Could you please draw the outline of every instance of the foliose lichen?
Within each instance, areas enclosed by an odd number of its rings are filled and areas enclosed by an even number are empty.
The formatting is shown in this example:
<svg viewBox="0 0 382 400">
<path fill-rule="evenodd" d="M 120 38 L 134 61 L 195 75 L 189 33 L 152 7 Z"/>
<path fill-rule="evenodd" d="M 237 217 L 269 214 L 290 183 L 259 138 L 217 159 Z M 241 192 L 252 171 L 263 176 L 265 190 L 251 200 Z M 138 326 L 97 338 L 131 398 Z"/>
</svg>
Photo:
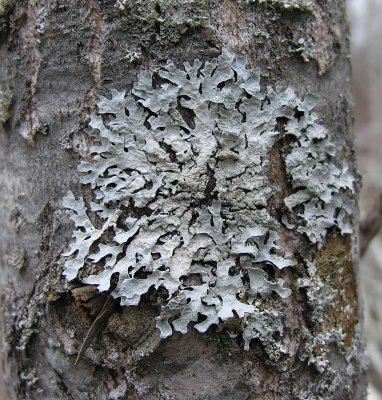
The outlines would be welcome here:
<svg viewBox="0 0 382 400">
<path fill-rule="evenodd" d="M 92 115 L 87 132 L 93 142 L 79 167 L 82 185 L 90 185 L 94 197 L 88 203 L 69 192 L 63 202 L 75 226 L 73 240 L 67 253 L 64 274 L 69 281 L 78 278 L 87 284 L 97 285 L 100 291 L 109 290 L 111 275 L 118 273 L 118 282 L 112 296 L 121 297 L 121 305 L 136 306 L 150 289 L 162 290 L 163 298 L 157 324 L 163 338 L 172 334 L 173 330 L 185 333 L 191 321 L 199 332 L 205 332 L 210 326 L 236 317 L 242 320 L 245 349 L 253 338 L 266 337 L 269 330 L 282 332 L 278 317 L 270 324 L 261 323 L 263 313 L 255 307 L 255 299 L 276 293 L 281 301 L 292 293 L 279 276 L 279 271 L 297 264 L 294 256 L 281 243 L 279 233 L 281 226 L 308 236 L 312 243 L 323 244 L 328 228 L 336 226 L 344 234 L 351 232 L 349 220 L 353 207 L 350 195 L 353 189 L 353 179 L 346 164 L 337 166 L 334 147 L 325 128 L 317 123 L 314 97 L 306 95 L 302 100 L 291 87 L 284 90 L 270 87 L 260 90 L 260 72 L 246 69 L 246 58 L 224 49 L 219 57 L 209 62 L 195 61 L 178 69 L 171 61 L 153 73 L 142 73 L 130 93 L 114 90 L 110 99 L 101 96 L 98 102 L 99 112 Z M 269 178 L 271 168 L 270 153 L 274 145 L 285 137 L 289 138 L 285 151 L 286 171 L 293 194 L 285 198 L 285 216 L 280 222 L 270 213 L 268 203 L 280 189 Z M 276 279 L 270 279 L 265 266 L 275 269 Z M 278 129 L 280 118 L 284 124 L 284 129 Z M 294 222 L 288 223 L 288 214 Z"/>
<path fill-rule="evenodd" d="M 310 11 L 312 9 L 313 5 L 312 1 L 308 0 L 247 0 L 252 3 L 267 4 L 275 5 L 287 10 L 287 9 L 302 10 Z"/>
</svg>

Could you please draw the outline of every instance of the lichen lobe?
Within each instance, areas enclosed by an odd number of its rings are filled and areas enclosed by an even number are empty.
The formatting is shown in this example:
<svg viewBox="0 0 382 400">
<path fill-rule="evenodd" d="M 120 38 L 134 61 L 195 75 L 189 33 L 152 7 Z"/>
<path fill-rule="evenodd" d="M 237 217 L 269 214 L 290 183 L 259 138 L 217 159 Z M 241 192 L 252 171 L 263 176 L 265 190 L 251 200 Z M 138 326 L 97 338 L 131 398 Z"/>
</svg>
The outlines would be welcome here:
<svg viewBox="0 0 382 400">
<path fill-rule="evenodd" d="M 69 192 L 63 202 L 75 225 L 74 240 L 66 254 L 65 275 L 69 281 L 79 277 L 84 283 L 97 285 L 101 292 L 109 289 L 111 275 L 119 273 L 118 284 L 112 295 L 121 298 L 121 305 L 138 305 L 141 297 L 153 288 L 162 291 L 164 298 L 157 324 L 163 338 L 171 335 L 174 330 L 185 333 L 191 321 L 197 330 L 204 333 L 210 326 L 238 316 L 242 321 L 245 347 L 264 330 L 254 300 L 276 293 L 282 302 L 292 292 L 279 277 L 281 269 L 292 267 L 296 262 L 288 248 L 280 244 L 279 232 L 281 224 L 299 234 L 306 234 L 312 242 L 320 244 L 325 240 L 327 229 L 336 226 L 344 234 L 351 232 L 349 216 L 352 212 L 353 179 L 346 165 L 338 165 L 334 162 L 335 150 L 325 129 L 318 124 L 312 97 L 299 98 L 293 89 L 282 90 L 268 87 L 265 92 L 260 91 L 260 73 L 246 69 L 246 59 L 223 49 L 222 55 L 210 62 L 195 61 L 178 69 L 171 61 L 153 73 L 142 73 L 130 94 L 113 90 L 111 99 L 101 97 L 98 103 L 99 113 L 92 115 L 87 133 L 95 142 L 90 148 L 91 161 L 82 161 L 79 167 L 81 183 L 91 187 L 93 198 L 89 205 Z M 270 180 L 270 154 L 275 143 L 286 136 L 290 137 L 285 153 L 285 167 L 292 193 L 284 199 L 286 215 L 293 215 L 296 225 L 277 220 L 267 208 L 269 201 L 281 189 Z M 264 269 L 266 265 L 274 269 L 277 278 L 271 280 Z M 93 265 L 102 265 L 103 271 L 94 273 Z M 279 129 L 280 118 L 285 122 L 284 129 Z"/>
</svg>

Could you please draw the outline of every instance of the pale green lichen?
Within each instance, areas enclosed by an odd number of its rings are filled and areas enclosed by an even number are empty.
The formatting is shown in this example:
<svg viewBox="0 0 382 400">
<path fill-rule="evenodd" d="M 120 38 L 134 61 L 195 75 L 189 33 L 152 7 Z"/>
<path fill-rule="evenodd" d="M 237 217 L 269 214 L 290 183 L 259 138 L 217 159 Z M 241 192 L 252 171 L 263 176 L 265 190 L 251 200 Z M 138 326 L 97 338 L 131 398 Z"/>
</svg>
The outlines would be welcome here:
<svg viewBox="0 0 382 400">
<path fill-rule="evenodd" d="M 314 47 L 313 43 L 311 39 L 300 38 L 296 41 L 291 41 L 291 46 L 289 47 L 289 51 L 290 53 L 299 54 L 303 60 L 303 61 L 307 63 L 308 62 L 314 58 Z"/>
<path fill-rule="evenodd" d="M 268 87 L 266 93 L 260 91 L 260 73 L 246 69 L 246 59 L 223 50 L 222 56 L 204 64 L 198 60 L 179 69 L 170 61 L 155 72 L 155 86 L 152 73 L 142 73 L 130 94 L 113 90 L 111 100 L 103 97 L 98 101 L 99 113 L 92 115 L 87 133 L 97 142 L 90 147 L 91 161 L 82 161 L 79 167 L 82 183 L 90 185 L 94 196 L 89 205 L 69 192 L 63 203 L 75 225 L 74 240 L 66 254 L 65 275 L 69 281 L 79 276 L 84 283 L 97 285 L 100 291 L 109 290 L 111 274 L 119 273 L 119 280 L 112 296 L 120 297 L 122 305 L 136 305 L 151 288 L 164 289 L 165 296 L 157 322 L 162 337 L 171 336 L 173 329 L 185 334 L 190 322 L 195 322 L 197 331 L 204 332 L 211 326 L 238 317 L 242 320 L 245 349 L 253 338 L 262 338 L 277 330 L 281 334 L 280 315 L 275 316 L 273 326 L 267 323 L 268 314 L 257 310 L 255 300 L 275 292 L 281 298 L 287 298 L 291 292 L 278 277 L 280 269 L 293 266 L 296 262 L 286 248 L 282 247 L 279 239 L 280 223 L 267 210 L 268 203 L 279 189 L 270 182 L 270 153 L 276 142 L 288 135 L 292 143 L 285 149 L 287 174 L 296 193 L 286 198 L 285 203 L 297 222 L 297 226 L 286 223 L 285 227 L 308 235 L 312 242 L 323 243 L 327 228 L 336 226 L 344 233 L 348 233 L 352 203 L 346 200 L 352 190 L 352 178 L 345 166 L 336 166 L 334 162 L 335 151 L 324 128 L 317 124 L 313 97 L 300 99 L 292 89 L 280 90 Z M 264 265 L 273 266 L 277 280 L 269 281 Z M 87 274 L 89 264 L 101 264 L 104 271 Z M 280 118 L 286 123 L 283 130 L 278 129 Z"/>
<path fill-rule="evenodd" d="M 3 16 L 7 11 L 11 2 L 10 0 L 0 0 L 0 16 Z"/>
<path fill-rule="evenodd" d="M 11 254 L 9 262 L 12 267 L 17 270 L 20 271 L 24 269 L 26 265 L 26 250 L 20 247 L 16 247 Z"/>
<path fill-rule="evenodd" d="M 249 0 L 247 1 L 251 3 L 268 4 L 275 5 L 282 8 L 287 10 L 290 9 L 294 10 L 292 9 L 311 11 L 313 6 L 313 5 L 312 1 L 308 0 Z"/>
<path fill-rule="evenodd" d="M 127 49 L 126 50 L 126 55 L 122 58 L 127 61 L 129 61 L 127 62 L 134 64 L 132 63 L 137 63 L 141 60 L 142 56 L 141 52 L 137 52 L 131 51 Z"/>
<path fill-rule="evenodd" d="M 310 309 L 310 319 L 312 323 L 312 332 L 305 344 L 309 363 L 315 365 L 320 372 L 330 372 L 330 355 L 332 351 L 332 345 L 336 344 L 343 355 L 347 356 L 348 352 L 357 341 L 357 326 L 359 322 L 358 317 L 356 273 L 355 275 L 351 249 L 352 245 L 350 236 L 346 237 L 333 233 L 326 241 L 325 245 L 317 252 L 314 263 L 306 262 L 307 277 L 298 280 L 297 284 L 306 294 L 307 303 Z"/>
</svg>

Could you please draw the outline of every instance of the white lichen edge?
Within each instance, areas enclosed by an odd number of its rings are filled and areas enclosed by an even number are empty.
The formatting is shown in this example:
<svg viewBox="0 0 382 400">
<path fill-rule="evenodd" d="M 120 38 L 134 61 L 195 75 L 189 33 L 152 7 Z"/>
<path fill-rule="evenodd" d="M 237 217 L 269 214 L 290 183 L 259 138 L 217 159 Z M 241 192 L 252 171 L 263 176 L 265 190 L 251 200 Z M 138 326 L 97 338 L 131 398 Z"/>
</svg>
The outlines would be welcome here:
<svg viewBox="0 0 382 400">
<path fill-rule="evenodd" d="M 190 322 L 197 322 L 194 328 L 203 333 L 212 325 L 236 317 L 243 319 L 243 335 L 246 350 L 252 338 L 269 334 L 268 329 L 282 331 L 279 326 L 271 327 L 262 313 L 254 305 L 255 298 L 275 292 L 283 299 L 291 294 L 281 278 L 271 283 L 262 267 L 267 264 L 278 270 L 295 265 L 293 257 L 279 242 L 280 223 L 267 211 L 267 203 L 279 189 L 270 183 L 270 152 L 275 143 L 286 136 L 291 137 L 285 156 L 286 174 L 295 193 L 285 199 L 286 211 L 298 221 L 295 226 L 282 219 L 283 226 L 307 235 L 313 243 L 323 243 L 328 228 L 336 226 L 344 234 L 352 232 L 348 221 L 354 206 L 351 200 L 354 180 L 346 166 L 335 163 L 335 148 L 329 140 L 327 131 L 317 123 L 317 116 L 313 111 L 315 102 L 312 96 L 298 97 L 293 89 L 280 90 L 270 88 L 260 91 L 260 73 L 246 69 L 246 59 L 223 49 L 222 55 L 210 62 L 195 61 L 179 69 L 170 61 L 155 72 L 157 83 L 153 86 L 153 73 L 142 73 L 130 94 L 113 90 L 111 99 L 101 97 L 98 103 L 99 113 L 92 115 L 87 133 L 94 138 L 95 144 L 90 147 L 91 161 L 82 161 L 79 167 L 82 184 L 91 186 L 94 200 L 88 205 L 69 192 L 63 202 L 75 226 L 72 243 L 67 253 L 64 274 L 69 281 L 75 279 L 83 266 L 102 262 L 103 272 L 82 278 L 83 283 L 97 285 L 100 291 L 109 290 L 111 274 L 118 273 L 120 278 L 112 296 L 121 297 L 121 305 L 136 306 L 150 288 L 163 288 L 166 295 L 157 323 L 163 338 L 172 334 L 173 330 L 185 333 Z M 277 128 L 281 118 L 285 129 Z"/>
</svg>

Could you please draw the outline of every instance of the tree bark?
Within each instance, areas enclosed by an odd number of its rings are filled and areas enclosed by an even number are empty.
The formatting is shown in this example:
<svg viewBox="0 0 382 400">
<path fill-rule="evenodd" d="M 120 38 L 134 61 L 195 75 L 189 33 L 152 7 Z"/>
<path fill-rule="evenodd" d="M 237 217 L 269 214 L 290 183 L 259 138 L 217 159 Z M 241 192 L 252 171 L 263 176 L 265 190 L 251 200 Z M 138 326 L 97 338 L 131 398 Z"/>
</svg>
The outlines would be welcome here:
<svg viewBox="0 0 382 400">
<path fill-rule="evenodd" d="M 249 351 L 232 338 L 226 326 L 201 334 L 189 327 L 187 334 L 176 333 L 162 341 L 155 327 L 156 307 L 147 298 L 137 307 L 123 307 L 116 302 L 76 366 L 74 362 L 89 328 L 103 307 L 109 293 L 98 293 L 95 287 L 74 281 L 69 283 L 62 276 L 64 260 L 62 254 L 67 248 L 73 228 L 62 207 L 62 199 L 68 190 L 90 196 L 79 184 L 77 149 L 84 145 L 83 128 L 87 125 L 90 113 L 96 110 L 96 95 L 108 96 L 111 89 L 130 90 L 142 70 L 152 70 L 170 59 L 180 66 L 197 58 L 205 62 L 217 57 L 225 47 L 237 54 L 246 54 L 251 67 L 261 69 L 263 86 L 281 81 L 297 90 L 300 97 L 312 92 L 318 99 L 316 110 L 336 147 L 338 161 L 346 160 L 355 172 L 352 131 L 352 108 L 349 89 L 349 36 L 344 0 L 320 1 L 288 0 L 208 0 L 106 1 L 4 0 L 0 7 L 1 51 L 0 156 L 1 168 L 1 247 L 3 356 L 5 376 L 10 398 L 19 399 L 359 399 L 365 398 L 365 371 L 359 299 L 357 291 L 357 235 L 342 235 L 336 230 L 329 231 L 321 248 L 300 235 L 293 238 L 298 264 L 282 273 L 293 293 L 286 302 L 283 334 L 266 344 L 259 340 L 252 343 Z M 270 156 L 272 173 L 269 179 L 287 191 L 288 183 L 284 175 L 280 149 L 275 148 Z M 322 305 L 316 300 L 330 291 L 334 294 L 329 305 Z M 282 200 L 275 198 L 270 207 L 280 211 Z M 276 351 L 281 342 L 285 352 Z M 320 310 L 323 319 L 314 318 Z M 291 240 L 281 232 L 282 240 Z M 341 332 L 336 339 L 333 332 Z"/>
</svg>

